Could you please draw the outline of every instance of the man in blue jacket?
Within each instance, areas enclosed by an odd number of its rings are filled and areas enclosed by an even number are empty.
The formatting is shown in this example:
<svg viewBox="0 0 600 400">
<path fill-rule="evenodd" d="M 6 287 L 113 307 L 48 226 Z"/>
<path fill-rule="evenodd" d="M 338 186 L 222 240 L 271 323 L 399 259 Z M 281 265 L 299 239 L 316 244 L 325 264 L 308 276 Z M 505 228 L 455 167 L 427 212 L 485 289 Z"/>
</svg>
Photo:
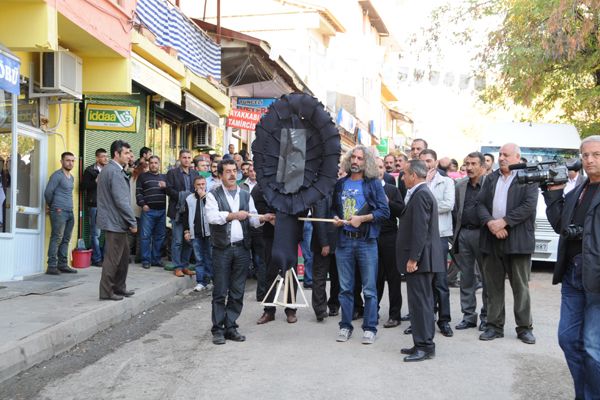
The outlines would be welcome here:
<svg viewBox="0 0 600 400">
<path fill-rule="evenodd" d="M 377 239 L 379 235 L 381 222 L 389 218 L 390 212 L 382 185 L 378 178 L 378 171 L 375 156 L 365 146 L 359 145 L 346 153 L 341 162 L 340 168 L 348 173 L 336 183 L 333 196 L 333 213 L 338 232 L 338 242 L 336 252 L 336 260 L 340 282 L 340 302 L 342 314 L 337 341 L 344 342 L 349 339 L 353 331 L 352 318 L 354 303 L 355 266 L 357 265 L 360 271 L 363 294 L 365 298 L 365 308 L 362 328 L 364 332 L 362 344 L 374 344 L 377 327 L 377 290 L 376 286 L 378 259 Z"/>
</svg>

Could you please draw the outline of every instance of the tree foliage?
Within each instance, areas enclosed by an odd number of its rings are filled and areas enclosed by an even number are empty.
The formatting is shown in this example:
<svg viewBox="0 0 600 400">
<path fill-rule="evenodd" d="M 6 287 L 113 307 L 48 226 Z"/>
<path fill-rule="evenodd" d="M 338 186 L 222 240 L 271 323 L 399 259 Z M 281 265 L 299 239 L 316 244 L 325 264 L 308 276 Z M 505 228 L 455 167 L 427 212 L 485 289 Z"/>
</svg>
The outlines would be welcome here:
<svg viewBox="0 0 600 400">
<path fill-rule="evenodd" d="M 493 79 L 482 95 L 483 100 L 493 105 L 513 103 L 527 107 L 533 119 L 543 119 L 549 112 L 559 110 L 559 120 L 576 125 L 583 136 L 600 133 L 600 30 L 600 0 L 467 0 L 458 5 L 454 2 L 436 9 L 432 15 L 432 25 L 428 38 L 430 44 L 439 40 L 443 25 L 440 21 L 450 22 L 456 28 L 462 25 L 462 29 L 455 29 L 454 37 L 463 42 L 473 41 L 470 28 L 464 28 L 466 21 L 481 21 L 487 18 L 501 22 L 488 29 L 486 41 L 477 55 L 480 71 Z"/>
</svg>

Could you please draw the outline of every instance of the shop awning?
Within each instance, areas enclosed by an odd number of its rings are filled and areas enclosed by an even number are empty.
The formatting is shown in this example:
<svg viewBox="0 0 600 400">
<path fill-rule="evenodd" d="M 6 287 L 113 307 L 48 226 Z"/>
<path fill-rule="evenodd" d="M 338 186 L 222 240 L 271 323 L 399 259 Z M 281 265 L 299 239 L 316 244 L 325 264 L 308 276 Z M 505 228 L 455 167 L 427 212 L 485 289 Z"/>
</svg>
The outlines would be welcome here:
<svg viewBox="0 0 600 400">
<path fill-rule="evenodd" d="M 131 71 L 132 79 L 154 92 L 168 100 L 176 104 L 180 105 L 182 100 L 181 93 L 181 86 L 179 81 L 153 65 L 135 53 L 132 53 L 131 64 Z"/>
<path fill-rule="evenodd" d="M 219 114 L 211 107 L 195 97 L 189 93 L 184 93 L 185 103 L 185 110 L 191 114 L 210 124 L 215 126 L 219 126 Z"/>
</svg>

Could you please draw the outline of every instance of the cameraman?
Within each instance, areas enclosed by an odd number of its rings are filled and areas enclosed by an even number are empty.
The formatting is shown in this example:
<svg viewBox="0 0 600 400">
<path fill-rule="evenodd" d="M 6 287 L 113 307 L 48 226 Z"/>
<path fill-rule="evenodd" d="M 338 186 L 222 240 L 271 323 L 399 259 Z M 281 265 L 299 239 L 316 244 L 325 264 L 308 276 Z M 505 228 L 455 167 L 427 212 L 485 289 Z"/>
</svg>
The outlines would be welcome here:
<svg viewBox="0 0 600 400">
<path fill-rule="evenodd" d="M 598 188 L 600 184 L 600 135 L 585 137 L 580 146 L 584 169 L 588 176 L 587 180 L 563 197 L 564 185 L 549 186 L 543 194 L 547 207 L 546 214 L 555 231 L 560 234 L 557 262 L 554 269 L 553 284 L 562 282 L 560 319 L 558 333 L 559 344 L 563 351 L 574 382 L 576 399 L 600 399 L 600 206 L 600 192 Z"/>
</svg>

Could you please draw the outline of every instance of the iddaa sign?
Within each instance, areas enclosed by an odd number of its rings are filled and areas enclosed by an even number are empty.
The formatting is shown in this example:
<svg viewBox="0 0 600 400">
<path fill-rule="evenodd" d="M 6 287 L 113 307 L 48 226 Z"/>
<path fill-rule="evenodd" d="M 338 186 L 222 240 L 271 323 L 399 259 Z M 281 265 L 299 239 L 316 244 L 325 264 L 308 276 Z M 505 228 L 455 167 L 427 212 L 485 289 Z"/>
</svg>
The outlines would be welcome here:
<svg viewBox="0 0 600 400">
<path fill-rule="evenodd" d="M 86 107 L 86 129 L 91 130 L 117 131 L 124 132 L 137 132 L 137 126 L 138 106 L 122 106 L 110 105 L 88 104 Z"/>
</svg>

